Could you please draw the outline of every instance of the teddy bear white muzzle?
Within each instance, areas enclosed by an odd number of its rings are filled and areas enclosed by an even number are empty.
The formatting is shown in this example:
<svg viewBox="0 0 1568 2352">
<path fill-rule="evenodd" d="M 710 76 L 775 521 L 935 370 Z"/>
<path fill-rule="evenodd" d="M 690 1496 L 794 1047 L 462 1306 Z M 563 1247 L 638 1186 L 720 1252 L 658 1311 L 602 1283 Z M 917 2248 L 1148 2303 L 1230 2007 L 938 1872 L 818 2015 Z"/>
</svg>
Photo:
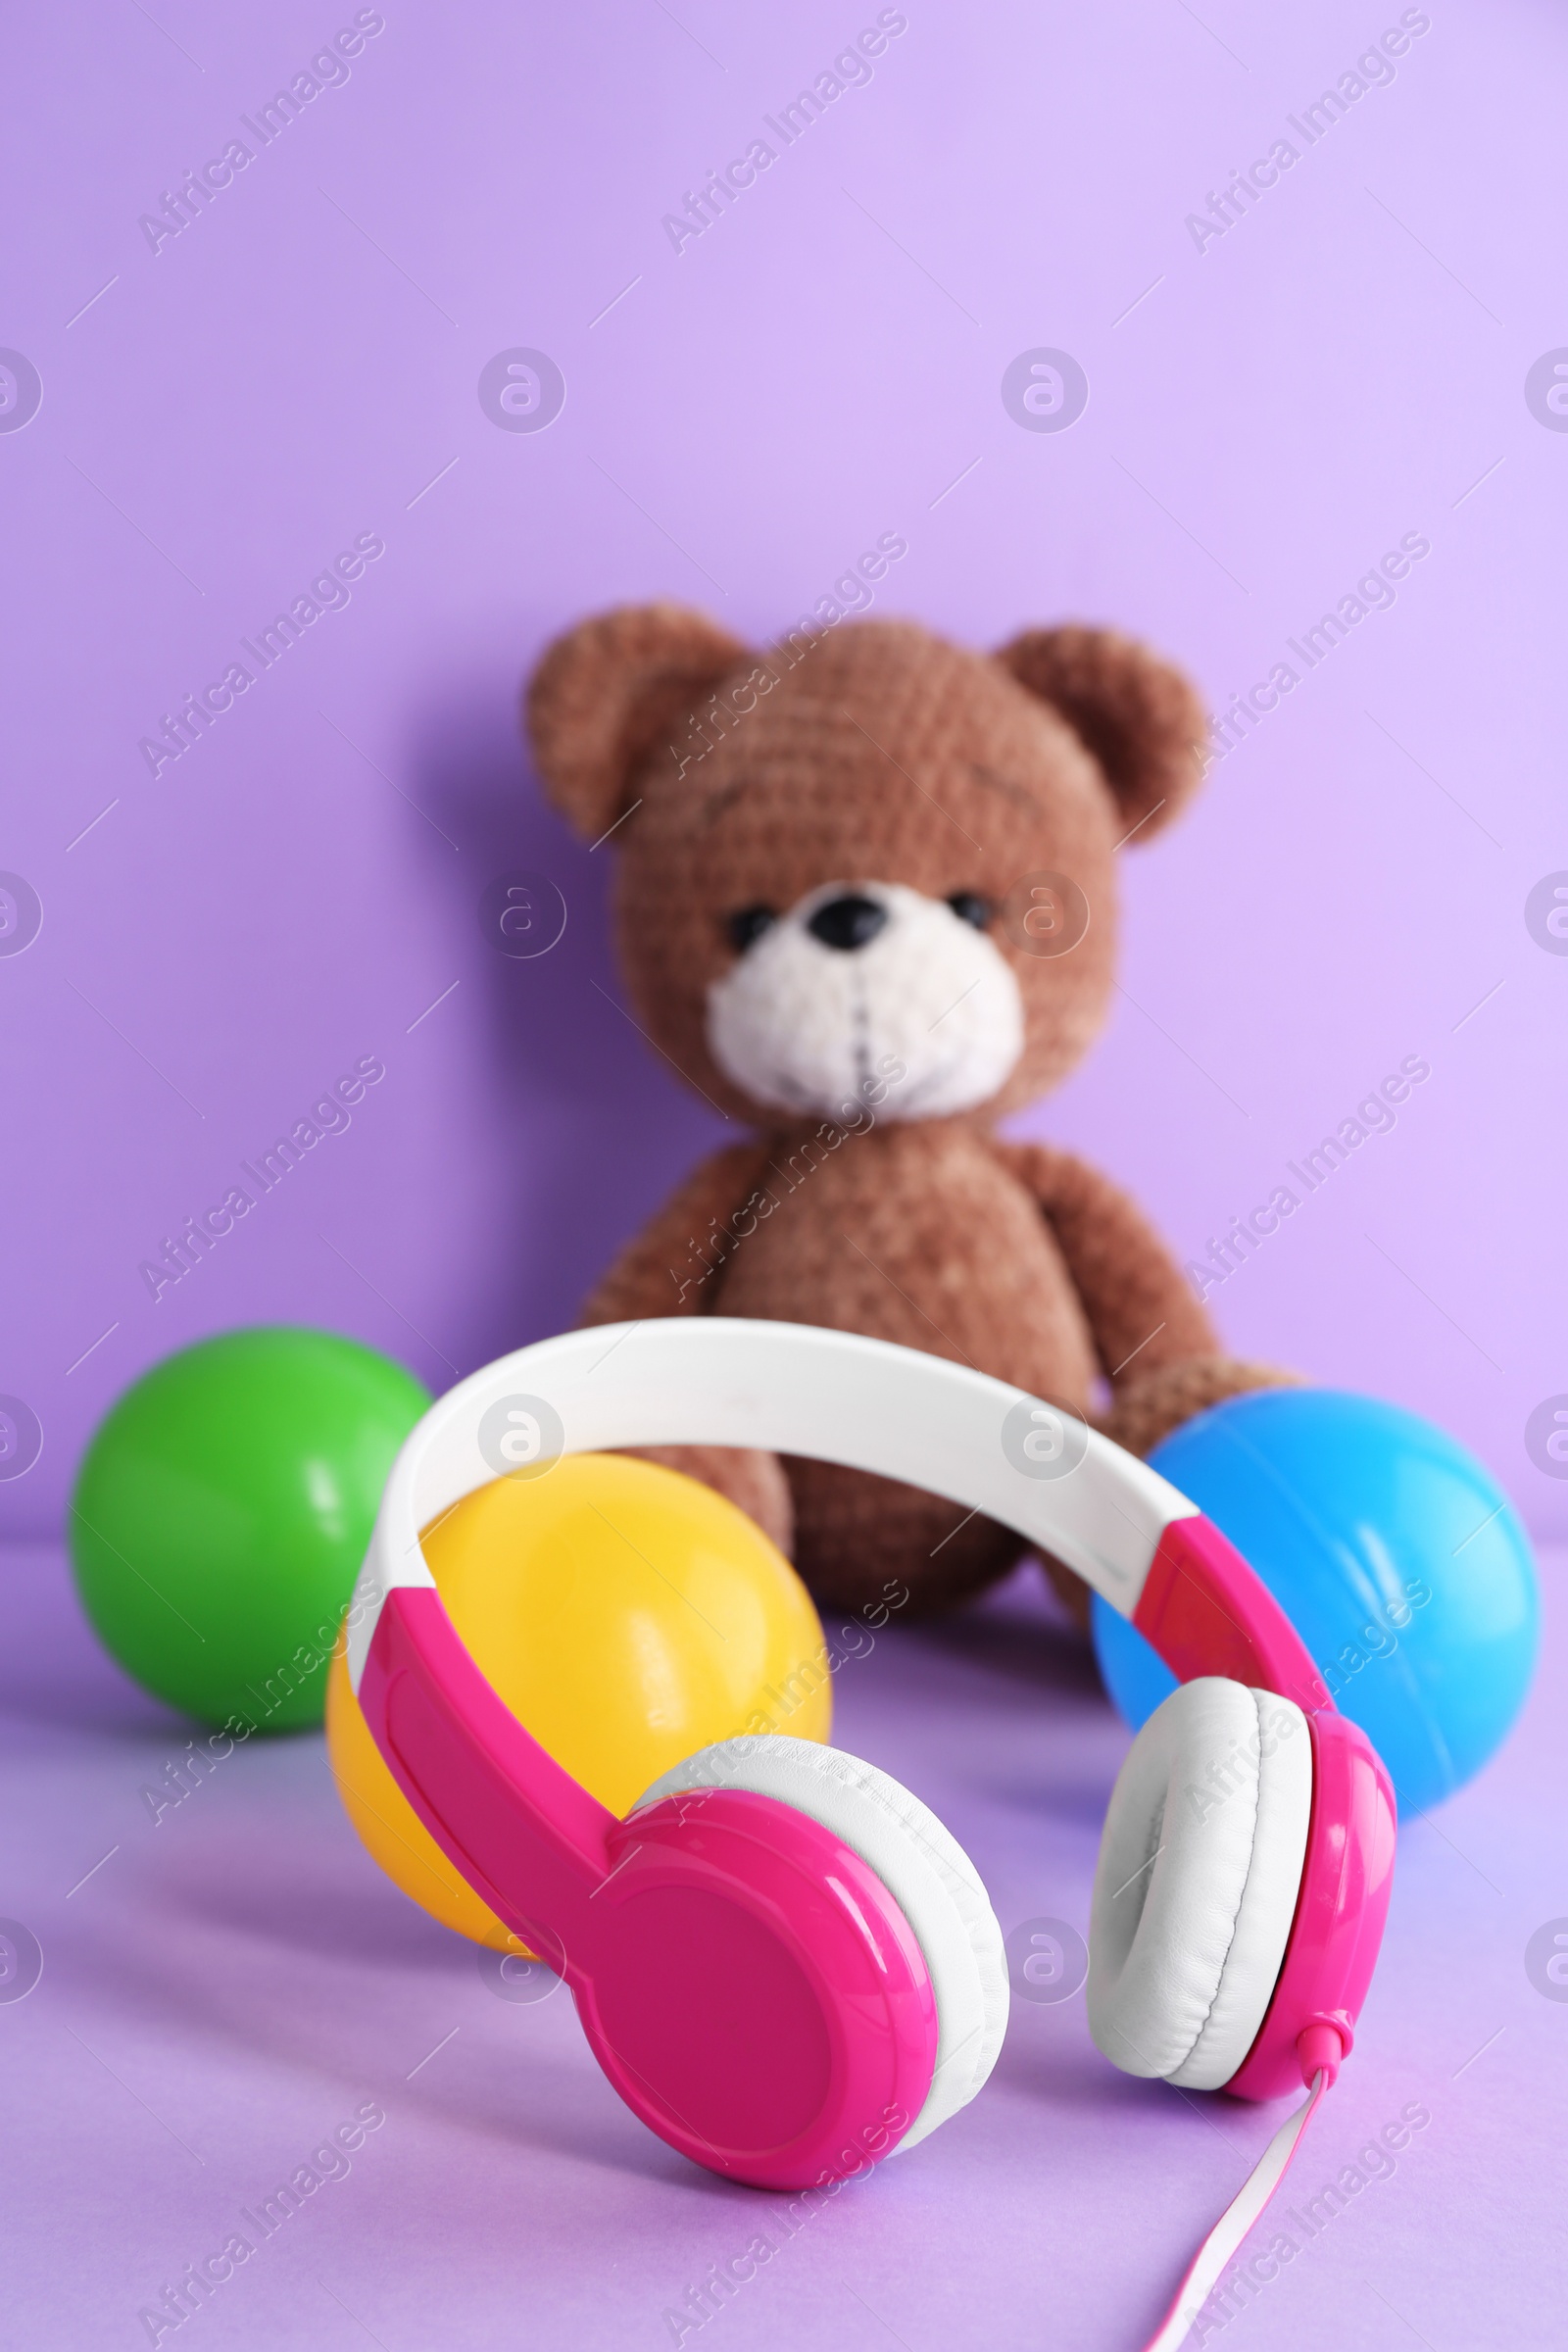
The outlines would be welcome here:
<svg viewBox="0 0 1568 2352">
<path fill-rule="evenodd" d="M 1018 985 L 1004 957 L 974 919 L 905 885 L 871 881 L 825 884 L 777 918 L 754 908 L 739 920 L 751 942 L 708 993 L 707 1035 L 715 1063 L 747 1096 L 775 1109 L 860 1124 L 875 1107 L 884 1118 L 903 1120 L 952 1115 L 983 1104 L 1003 1087 L 1024 1049 L 1024 1016 Z"/>
</svg>

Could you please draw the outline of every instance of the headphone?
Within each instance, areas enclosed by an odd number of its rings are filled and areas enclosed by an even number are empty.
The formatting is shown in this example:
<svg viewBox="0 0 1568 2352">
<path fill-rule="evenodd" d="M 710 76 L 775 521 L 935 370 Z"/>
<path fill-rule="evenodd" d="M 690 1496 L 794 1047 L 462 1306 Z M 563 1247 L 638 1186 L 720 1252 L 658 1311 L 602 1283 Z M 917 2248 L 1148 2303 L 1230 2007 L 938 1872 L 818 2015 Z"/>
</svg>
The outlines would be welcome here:
<svg viewBox="0 0 1568 2352">
<path fill-rule="evenodd" d="M 629 2107 L 675 2149 L 714 2172 L 771 2190 L 823 2184 L 915 2144 L 978 2093 L 997 2060 L 1009 2009 L 1004 1939 L 978 1872 L 938 1818 L 892 1778 L 842 1751 L 783 1736 L 741 1737 L 708 1747 L 662 1777 L 620 1821 L 561 1768 L 499 1699 L 457 1636 L 420 1548 L 419 1531 L 496 1476 L 537 1477 L 565 1452 L 688 1444 L 761 1447 L 844 1464 L 920 1487 L 993 1518 L 1062 1560 L 1144 1635 L 1181 1683 L 1133 1742 L 1108 1807 L 1092 1902 L 1087 2010 L 1096 2044 L 1124 2072 L 1257 2100 L 1311 2086 L 1257 2211 L 1349 2046 L 1384 1931 L 1396 1820 L 1390 1777 L 1362 1732 L 1337 1711 L 1299 1638 L 1263 1584 L 1215 1527 L 1159 1475 L 1071 1414 L 957 1363 L 854 1334 L 744 1319 L 693 1317 L 586 1328 L 522 1348 L 466 1379 L 425 1412 L 395 1459 L 346 1626 L 350 1677 L 376 1744 L 420 1820 L 488 1906 L 566 1980 L 597 2061 Z"/>
</svg>

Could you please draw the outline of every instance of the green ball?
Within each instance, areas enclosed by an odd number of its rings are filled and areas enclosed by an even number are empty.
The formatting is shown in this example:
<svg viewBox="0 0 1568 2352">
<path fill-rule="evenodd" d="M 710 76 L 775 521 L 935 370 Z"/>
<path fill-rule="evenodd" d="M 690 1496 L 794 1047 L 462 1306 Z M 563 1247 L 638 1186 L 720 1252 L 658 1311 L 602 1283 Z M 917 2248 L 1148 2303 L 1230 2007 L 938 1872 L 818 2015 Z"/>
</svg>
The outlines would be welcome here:
<svg viewBox="0 0 1568 2352">
<path fill-rule="evenodd" d="M 431 1398 L 407 1370 L 358 1343 L 311 1329 L 270 1325 L 198 1342 L 156 1365 L 118 1399 L 89 1444 L 71 1505 L 70 1542 L 77 1586 L 87 1615 L 111 1655 L 146 1690 L 200 1721 L 284 1731 L 321 1724 L 329 1653 L 365 1554 L 392 1458 Z"/>
</svg>

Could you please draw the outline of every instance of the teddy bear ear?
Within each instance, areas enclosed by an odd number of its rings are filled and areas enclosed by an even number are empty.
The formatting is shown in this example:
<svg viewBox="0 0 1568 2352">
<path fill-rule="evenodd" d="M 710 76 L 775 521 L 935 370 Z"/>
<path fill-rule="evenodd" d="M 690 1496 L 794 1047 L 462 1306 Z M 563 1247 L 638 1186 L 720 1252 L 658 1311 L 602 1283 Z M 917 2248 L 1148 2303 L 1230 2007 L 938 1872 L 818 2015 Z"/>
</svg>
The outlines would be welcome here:
<svg viewBox="0 0 1568 2352">
<path fill-rule="evenodd" d="M 1029 691 L 1054 706 L 1065 717 L 1103 770 L 1130 835 L 1145 843 L 1182 808 L 1202 778 L 1208 732 L 1207 719 L 1196 689 L 1182 673 L 1142 645 L 1109 630 L 1067 626 L 1022 632 L 995 657 Z"/>
<path fill-rule="evenodd" d="M 744 659 L 746 648 L 699 612 L 667 604 L 614 610 L 582 622 L 550 644 L 534 672 L 525 696 L 525 724 L 534 759 L 551 801 L 582 836 L 598 837 L 627 809 L 632 776 L 663 734 L 686 736 L 685 720 L 698 701 Z"/>
</svg>

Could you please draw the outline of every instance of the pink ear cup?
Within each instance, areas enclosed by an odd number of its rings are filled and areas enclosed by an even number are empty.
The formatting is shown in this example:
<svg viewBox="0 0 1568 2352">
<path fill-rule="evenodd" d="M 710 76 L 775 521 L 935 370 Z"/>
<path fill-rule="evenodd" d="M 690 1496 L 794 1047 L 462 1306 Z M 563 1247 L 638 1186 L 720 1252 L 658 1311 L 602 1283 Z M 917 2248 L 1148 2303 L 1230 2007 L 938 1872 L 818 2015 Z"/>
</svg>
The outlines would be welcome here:
<svg viewBox="0 0 1568 2352">
<path fill-rule="evenodd" d="M 890 2150 L 921 2109 L 931 2084 L 938 2039 L 936 2003 L 920 1948 L 898 1904 L 860 1858 L 812 1819 L 774 1799 L 740 1790 L 669 1796 L 640 1811 L 610 1838 L 611 1873 L 595 1901 L 595 1935 L 580 1970 L 568 1954 L 567 1973 L 585 2029 L 609 2080 L 649 2126 L 693 2161 L 760 2186 L 790 2189 L 861 2170 Z"/>
<path fill-rule="evenodd" d="M 927 2100 L 897 2143 L 900 2155 L 917 2145 L 978 2093 L 991 2074 L 1004 2036 L 1009 2001 L 1004 1941 L 979 1874 L 952 1833 L 911 1791 L 864 1760 L 823 1744 L 780 1735 L 757 1735 L 712 1744 L 670 1769 L 644 1794 L 641 1806 L 682 1793 L 724 1788 L 768 1797 L 813 1821 L 852 1849 L 884 1886 L 918 1941 L 936 2001 L 939 2047 Z"/>
<path fill-rule="evenodd" d="M 1243 2064 L 1224 2086 L 1232 2095 L 1260 2100 L 1288 2094 L 1322 2067 L 1331 2082 L 1352 2044 L 1354 2026 L 1373 1975 L 1392 1890 L 1396 1822 L 1396 1802 L 1388 1771 L 1360 1728 L 1330 1707 L 1308 1717 L 1313 1748 L 1313 1796 L 1300 1892 L 1279 1978 L 1262 2025 Z"/>
<path fill-rule="evenodd" d="M 599 2063 L 630 2107 L 673 2147 L 708 2168 L 767 2188 L 798 2188 L 861 2170 L 891 2148 L 925 2103 L 939 2047 L 936 2003 L 920 1945 L 895 1899 L 861 1859 L 820 1824 L 772 1798 L 732 1789 L 671 1795 L 620 1823 L 564 1772 L 500 1701 L 463 1646 L 433 1588 L 397 1588 L 384 1601 L 359 1690 L 368 1724 L 402 1789 L 447 1855 L 494 1911 L 565 1976 Z"/>
<path fill-rule="evenodd" d="M 1361 1730 L 1330 1708 L 1310 1717 L 1289 1710 L 1310 1741 L 1309 1807 L 1286 1880 L 1271 1892 L 1257 1882 L 1262 1865 L 1283 1869 L 1286 1820 L 1279 1801 L 1264 1821 L 1271 1781 L 1301 1761 L 1275 1723 L 1276 1751 L 1255 1753 L 1250 1773 L 1257 1803 L 1256 1832 L 1247 1771 L 1219 1804 L 1201 1779 L 1205 1722 L 1195 1721 L 1185 1747 L 1179 1728 L 1211 1698 L 1234 1703 L 1242 1720 L 1256 1701 L 1261 1725 L 1268 1697 L 1217 1677 L 1182 1685 L 1144 1725 L 1113 1794 L 1097 1881 L 1091 1936 L 1090 2024 L 1098 2044 L 1123 2071 L 1257 2100 L 1287 2095 L 1321 2070 L 1332 2080 L 1348 2049 L 1377 1958 L 1392 1887 L 1396 1820 L 1390 1777 Z M 1263 1930 L 1279 1902 L 1272 1951 Z M 1170 1788 L 1161 1778 L 1172 1739 Z M 1199 2064 L 1203 2041 L 1214 2044 L 1210 2061 Z M 1200 1814 L 1190 1819 L 1186 1799 L 1200 1798 Z M 1202 2034 L 1192 2059 L 1195 2016 Z M 1123 1903 L 1134 1926 L 1116 1924 Z M 1235 2025 L 1251 2037 L 1237 2048 Z M 1229 2053 L 1221 2028 L 1228 2007 Z M 1249 1904 L 1253 1935 L 1244 1932 Z"/>
<path fill-rule="evenodd" d="M 1258 2099 L 1284 2095 L 1320 2069 L 1332 2079 L 1352 2041 L 1354 2025 L 1373 1974 L 1391 1895 L 1396 1814 L 1390 1775 L 1363 1733 L 1337 1712 L 1304 1643 L 1259 1578 L 1212 1524 L 1197 1515 L 1172 1521 L 1162 1533 L 1132 1620 L 1183 1684 L 1201 1674 L 1220 1674 L 1291 1697 L 1304 1710 L 1311 1729 L 1314 1766 L 1312 1809 L 1299 1898 L 1275 1991 L 1253 2044 L 1225 2088 L 1234 2095 Z"/>
</svg>

